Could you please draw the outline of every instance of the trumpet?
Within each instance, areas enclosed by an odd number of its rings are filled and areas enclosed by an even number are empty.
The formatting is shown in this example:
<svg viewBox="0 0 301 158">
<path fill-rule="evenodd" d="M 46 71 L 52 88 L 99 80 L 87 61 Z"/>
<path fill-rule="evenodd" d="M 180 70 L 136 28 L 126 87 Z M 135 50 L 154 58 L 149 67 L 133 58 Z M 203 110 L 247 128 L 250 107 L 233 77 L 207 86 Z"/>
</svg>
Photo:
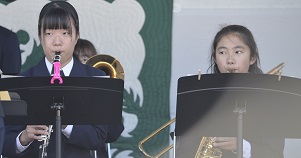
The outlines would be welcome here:
<svg viewBox="0 0 301 158">
<path fill-rule="evenodd" d="M 222 153 L 219 148 L 215 148 L 213 147 L 213 143 L 214 143 L 211 137 L 203 137 L 196 152 L 195 157 L 196 158 L 220 158 L 222 157 Z M 138 143 L 139 150 L 147 157 L 152 158 L 158 158 L 164 154 L 168 151 L 173 148 L 173 144 L 172 144 L 164 149 L 158 154 L 154 156 L 149 155 L 144 149 L 143 146 L 144 143 L 153 137 L 165 128 L 167 127 L 176 121 L 176 118 L 174 118 L 172 119 L 160 127 L 152 133 L 146 137 Z M 274 75 L 279 75 L 278 81 L 279 80 L 280 80 L 282 72 L 282 68 L 286 65 L 284 63 L 280 63 L 279 65 L 267 72 L 267 74 Z"/>
</svg>

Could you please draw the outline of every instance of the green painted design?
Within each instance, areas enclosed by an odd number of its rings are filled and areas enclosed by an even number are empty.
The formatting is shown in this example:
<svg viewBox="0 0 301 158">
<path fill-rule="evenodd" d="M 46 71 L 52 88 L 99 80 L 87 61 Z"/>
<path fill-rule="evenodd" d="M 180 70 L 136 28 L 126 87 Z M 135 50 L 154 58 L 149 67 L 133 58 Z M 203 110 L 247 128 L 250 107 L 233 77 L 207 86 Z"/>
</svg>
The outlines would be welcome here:
<svg viewBox="0 0 301 158">
<path fill-rule="evenodd" d="M 145 12 L 146 17 L 144 26 L 140 32 L 145 44 L 146 54 L 146 58 L 141 72 L 139 78 L 143 86 L 144 94 L 144 98 L 142 107 L 139 106 L 137 102 L 133 102 L 133 94 L 124 93 L 124 98 L 126 101 L 124 110 L 137 115 L 139 121 L 136 129 L 131 133 L 135 137 L 129 138 L 120 138 L 117 142 L 112 144 L 112 147 L 116 147 L 122 150 L 133 150 L 133 154 L 129 155 L 138 158 L 144 157 L 142 153 L 138 148 L 138 142 L 154 131 L 165 123 L 170 120 L 169 107 L 169 97 L 171 69 L 171 40 L 172 12 L 173 0 L 137 0 L 142 6 Z M 145 142 L 144 149 L 152 155 L 159 154 L 157 153 L 169 145 L 169 128 L 161 132 L 155 137 L 146 143 Z M 170 157 L 166 153 L 163 157 Z"/>
<path fill-rule="evenodd" d="M 21 68 L 21 72 L 22 72 L 30 68 L 38 63 L 44 56 L 43 50 L 40 44 L 38 47 L 35 40 L 32 53 L 27 57 L 28 61 L 27 59 L 24 64 L 23 64 Z"/>
</svg>

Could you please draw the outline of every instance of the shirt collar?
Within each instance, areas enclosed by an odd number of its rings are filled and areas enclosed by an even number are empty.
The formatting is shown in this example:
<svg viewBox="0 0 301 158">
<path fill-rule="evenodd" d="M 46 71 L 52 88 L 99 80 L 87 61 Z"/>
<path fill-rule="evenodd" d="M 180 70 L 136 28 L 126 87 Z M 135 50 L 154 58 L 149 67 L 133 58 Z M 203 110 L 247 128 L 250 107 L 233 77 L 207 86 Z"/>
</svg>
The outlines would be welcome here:
<svg viewBox="0 0 301 158">
<path fill-rule="evenodd" d="M 71 72 L 74 62 L 74 61 L 73 57 L 70 62 L 61 69 L 62 70 L 63 70 L 65 76 L 69 76 Z M 50 75 L 52 70 L 53 64 L 48 61 L 46 57 L 45 56 L 45 61 L 47 68 L 49 72 Z"/>
</svg>

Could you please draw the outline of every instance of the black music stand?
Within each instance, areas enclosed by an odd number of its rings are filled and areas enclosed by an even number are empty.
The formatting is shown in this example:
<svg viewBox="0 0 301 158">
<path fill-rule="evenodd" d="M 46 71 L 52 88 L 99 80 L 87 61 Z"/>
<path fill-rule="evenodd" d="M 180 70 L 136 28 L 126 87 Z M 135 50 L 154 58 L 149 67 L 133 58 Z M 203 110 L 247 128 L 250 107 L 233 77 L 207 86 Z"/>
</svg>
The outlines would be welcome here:
<svg viewBox="0 0 301 158">
<path fill-rule="evenodd" d="M 6 122 L 14 122 L 14 121 L 10 119 L 13 119 L 15 117 L 21 116 L 26 117 L 27 115 L 27 105 L 25 101 L 21 100 L 12 100 L 10 101 L 1 101 L 2 106 L 4 115 L 6 120 Z"/>
<path fill-rule="evenodd" d="M 25 101 L 27 104 L 27 116 L 5 116 L 5 124 L 12 125 L 39 124 L 56 124 L 57 129 L 61 129 L 61 124 L 69 125 L 68 124 L 78 125 L 95 124 L 99 125 L 103 124 L 107 125 L 114 124 L 122 124 L 122 109 L 123 101 L 124 81 L 120 79 L 105 78 L 97 77 L 63 77 L 64 84 L 57 84 L 59 83 L 50 84 L 51 77 L 16 77 L 12 78 L 0 79 L 0 91 L 3 90 L 11 92 L 15 92 L 20 95 L 20 99 Z M 61 157 L 60 144 L 61 144 L 60 131 L 56 131 L 57 157 Z M 59 117 L 56 115 L 59 110 Z"/>
<path fill-rule="evenodd" d="M 14 92 L 9 92 L 10 100 L 1 100 L 4 116 L 8 117 L 6 118 L 7 122 L 15 122 L 12 120 L 9 119 L 16 117 L 14 116 L 27 116 L 27 105 L 25 101 L 21 100 L 19 94 L 18 94 Z"/>
<path fill-rule="evenodd" d="M 175 136 L 183 136 L 187 134 L 197 134 L 197 137 L 207 136 L 210 137 L 238 137 L 238 158 L 242 157 L 242 136 L 247 137 L 267 137 L 290 138 L 300 138 L 301 127 L 293 125 L 299 123 L 300 114 L 301 110 L 301 83 L 300 79 L 282 76 L 278 81 L 278 76 L 274 75 L 256 74 L 207 74 L 201 76 L 200 81 L 197 76 L 181 77 L 178 81 L 177 108 L 175 131 Z"/>
</svg>

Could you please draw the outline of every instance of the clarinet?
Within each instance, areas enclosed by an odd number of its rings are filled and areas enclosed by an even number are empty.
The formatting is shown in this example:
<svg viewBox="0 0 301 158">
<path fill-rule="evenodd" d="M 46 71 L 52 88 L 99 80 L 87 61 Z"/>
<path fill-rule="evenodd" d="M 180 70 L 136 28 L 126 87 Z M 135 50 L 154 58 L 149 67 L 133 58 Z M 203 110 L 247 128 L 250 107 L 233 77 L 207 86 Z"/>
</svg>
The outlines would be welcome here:
<svg viewBox="0 0 301 158">
<path fill-rule="evenodd" d="M 47 133 L 48 131 L 48 134 L 46 135 L 42 135 L 42 140 L 39 141 L 43 141 L 43 145 L 42 143 L 39 147 L 39 152 L 40 150 L 39 154 L 39 158 L 46 158 L 47 156 L 47 146 L 48 146 L 51 134 L 51 132 L 53 132 L 52 128 L 53 126 L 54 125 L 49 125 Z"/>
</svg>

